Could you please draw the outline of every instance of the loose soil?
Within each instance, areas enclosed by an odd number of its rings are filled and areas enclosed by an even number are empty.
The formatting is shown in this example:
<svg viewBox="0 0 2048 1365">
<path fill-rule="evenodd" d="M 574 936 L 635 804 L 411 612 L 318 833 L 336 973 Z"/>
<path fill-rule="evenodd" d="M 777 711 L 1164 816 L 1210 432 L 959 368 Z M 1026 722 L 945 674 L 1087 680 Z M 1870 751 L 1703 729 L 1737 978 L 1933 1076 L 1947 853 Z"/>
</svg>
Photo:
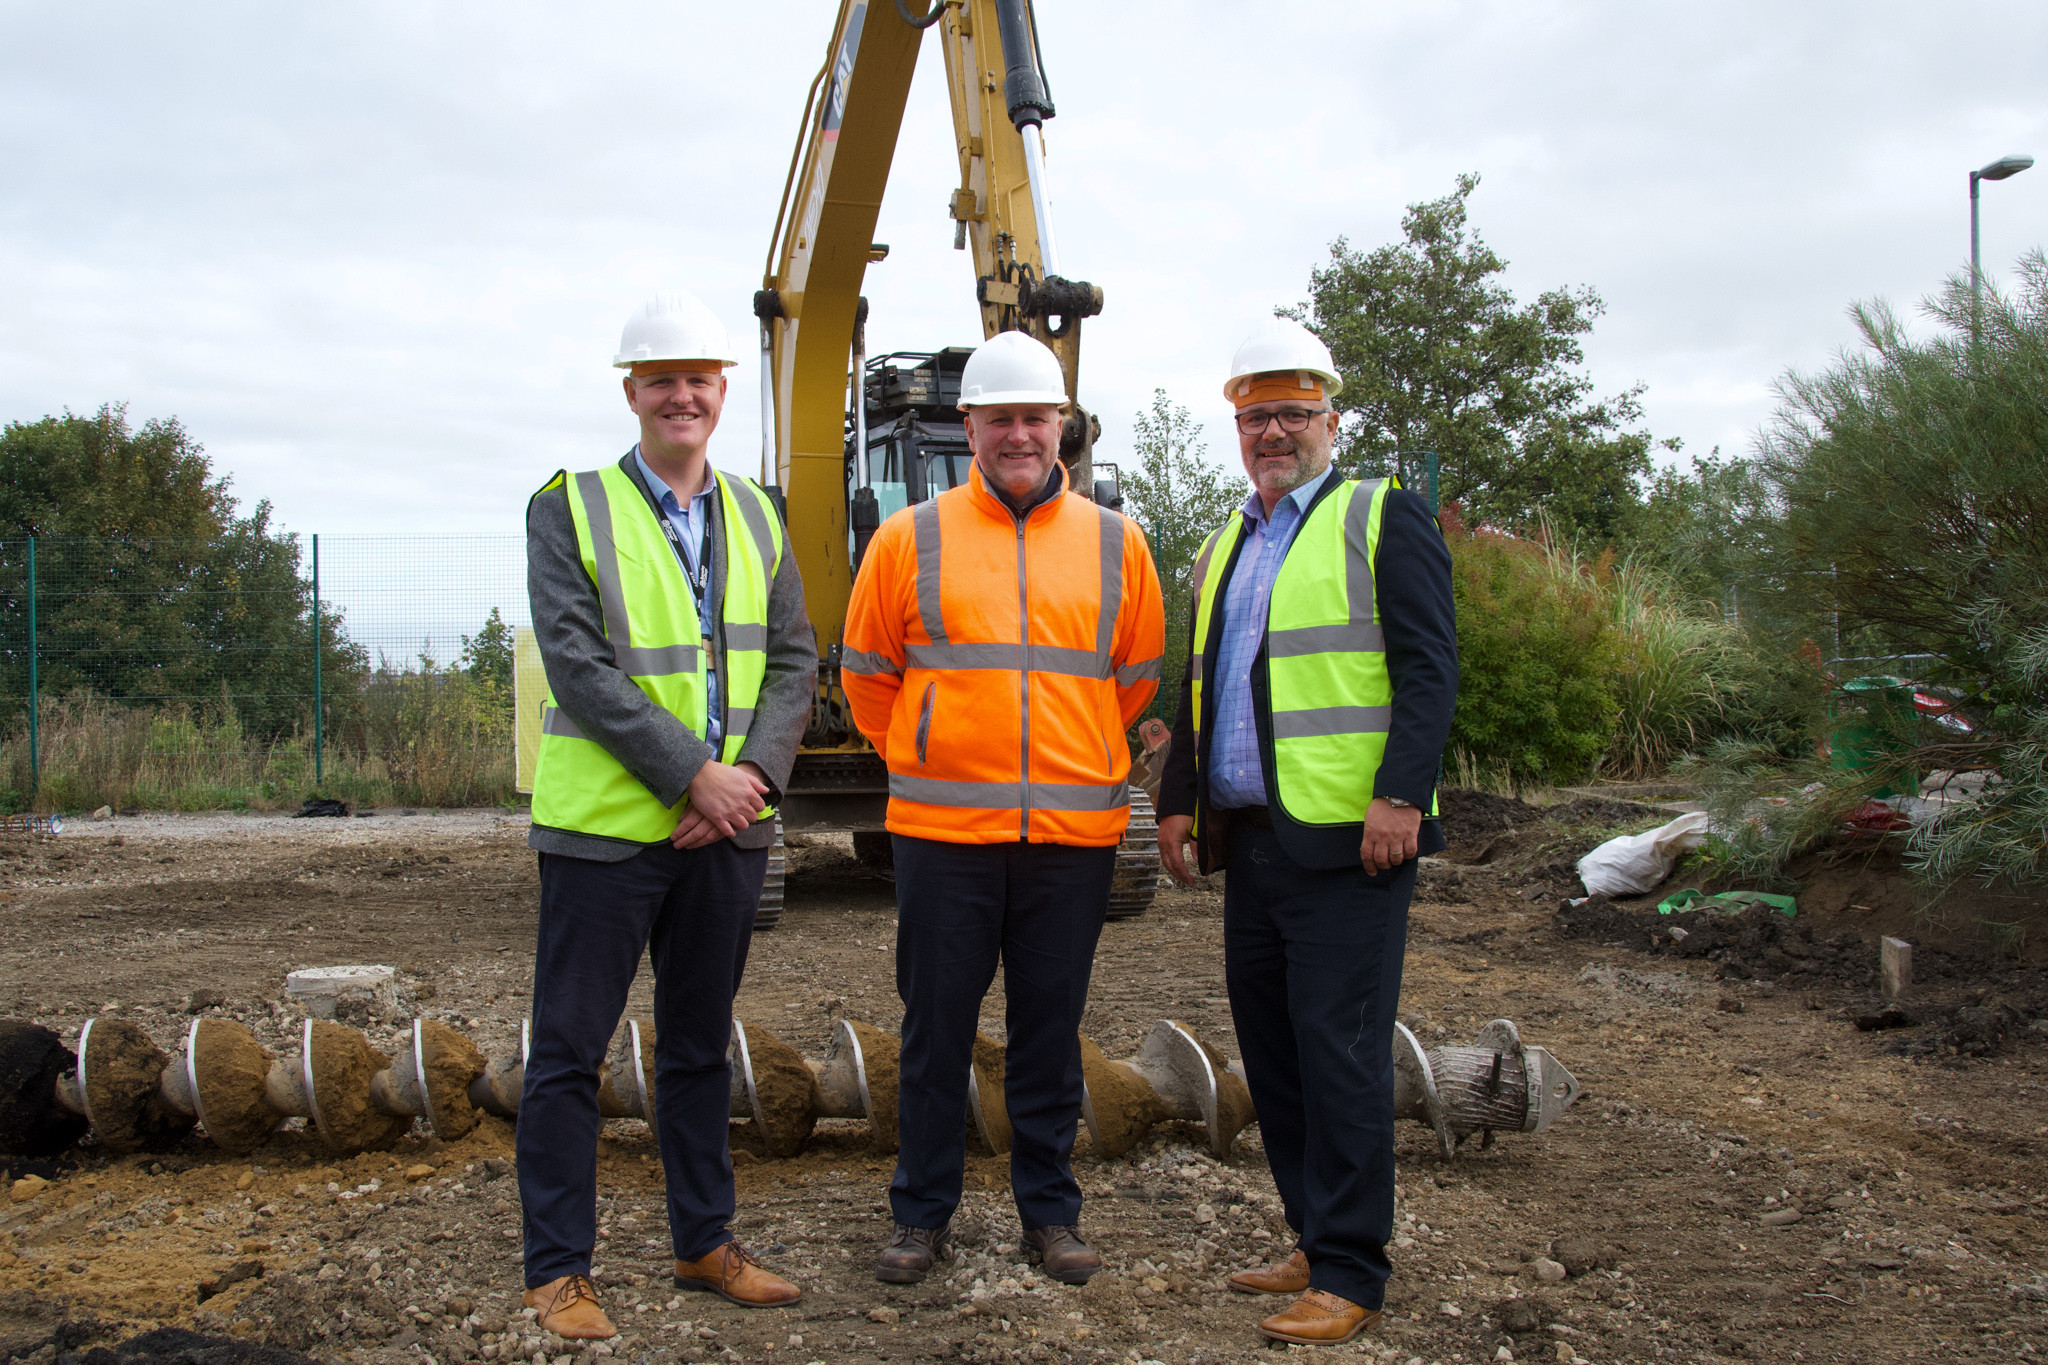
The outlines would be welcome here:
<svg viewBox="0 0 2048 1365">
<path fill-rule="evenodd" d="M 1580 892 L 1559 871 L 1602 834 L 1669 818 L 1649 805 L 1551 812 L 1491 798 L 1457 804 L 1450 855 L 1427 865 L 1413 911 L 1401 1014 L 1427 1046 L 1468 1040 L 1489 1018 L 1508 1017 L 1576 1072 L 1586 1093 L 1544 1136 L 1505 1134 L 1446 1163 L 1421 1125 L 1399 1127 L 1400 1208 L 1387 1320 L 1337 1355 L 1392 1362 L 1622 1361 L 2022 1359 L 2048 1348 L 2048 1201 L 2039 1172 L 2048 1149 L 2048 1004 L 2038 907 L 1920 907 L 1882 844 L 1846 846 L 1804 872 L 1799 917 L 1657 917 L 1653 899 L 1559 909 Z M 599 1152 L 599 1291 L 625 1332 L 608 1353 L 637 1362 L 938 1360 L 1265 1361 L 1253 1324 L 1274 1306 L 1223 1289 L 1229 1270 L 1284 1255 L 1289 1245 L 1254 1125 L 1217 1161 L 1196 1125 L 1168 1122 L 1113 1160 L 1078 1142 L 1084 1230 L 1108 1268 L 1081 1290 L 1049 1283 L 1023 1262 L 1004 1160 L 969 1152 L 958 1261 L 918 1287 L 877 1285 L 869 1262 L 888 1232 L 888 1162 L 859 1120 L 822 1119 L 798 1156 L 774 1160 L 750 1121 L 733 1125 L 741 1238 L 807 1291 L 795 1309 L 754 1313 L 671 1289 L 660 1167 L 644 1123 L 611 1121 Z M 175 1328 L 345 1363 L 597 1358 L 537 1335 L 520 1312 L 519 1205 L 510 1125 L 487 1115 L 457 1141 L 428 1140 L 417 1125 L 386 1150 L 338 1160 L 296 1121 L 239 1157 L 191 1134 L 162 1152 L 113 1153 L 97 1143 L 12 1169 L 19 1201 L 0 1205 L 0 1353 L 40 1361 Z M 78 827 L 55 841 L 0 845 L 0 1000 L 71 1042 L 88 1016 L 130 1023 L 173 1052 L 193 1017 L 241 1020 L 278 1056 L 295 1053 L 303 1020 L 281 991 L 286 970 L 362 962 L 398 967 L 401 1008 L 461 1032 L 487 1056 L 513 1055 L 529 997 L 536 878 L 518 821 L 491 814 L 351 821 L 161 817 Z M 862 866 L 842 839 L 793 851 L 782 925 L 756 939 L 739 1011 L 805 1055 L 823 1055 L 836 1018 L 894 1030 L 892 889 L 885 872 Z M 1105 929 L 1083 1030 L 1109 1058 L 1128 1058 L 1157 1019 L 1173 1018 L 1226 1055 L 1238 1054 L 1223 988 L 1220 885 L 1163 891 L 1146 917 Z M 1896 1027 L 1875 1027 L 1877 935 L 1916 937 L 1919 983 Z M 882 1035 L 862 1030 L 878 1097 L 893 1095 L 893 1054 Z M 42 1073 L 35 1038 L 0 1047 L 7 1082 Z M 373 1049 L 409 1047 L 397 1018 L 368 1025 Z M 981 1027 L 1002 1036 L 1000 984 Z M 148 1353 L 172 1355 L 188 1337 L 153 1337 Z M 652 1013 L 644 975 L 628 1008 Z"/>
</svg>

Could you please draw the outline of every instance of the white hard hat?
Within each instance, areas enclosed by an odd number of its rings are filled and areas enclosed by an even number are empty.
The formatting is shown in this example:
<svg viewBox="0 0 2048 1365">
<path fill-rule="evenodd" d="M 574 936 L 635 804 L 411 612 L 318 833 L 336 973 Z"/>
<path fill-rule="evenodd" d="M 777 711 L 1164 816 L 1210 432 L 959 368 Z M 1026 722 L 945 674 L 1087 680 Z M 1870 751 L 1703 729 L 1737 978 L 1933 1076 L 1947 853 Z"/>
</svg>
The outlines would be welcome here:
<svg viewBox="0 0 2048 1365">
<path fill-rule="evenodd" d="M 725 328 L 714 313 L 695 295 L 681 290 L 658 292 L 630 317 L 623 328 L 615 366 L 623 369 L 648 361 L 686 360 L 709 361 L 728 367 L 738 364 Z"/>
<path fill-rule="evenodd" d="M 1334 397 L 1343 386 L 1328 347 L 1306 327 L 1293 319 L 1276 318 L 1257 329 L 1239 346 L 1233 358 L 1229 378 L 1224 386 L 1224 396 L 1235 401 L 1242 382 L 1258 374 L 1295 371 L 1314 376 L 1324 381 L 1325 397 Z"/>
<path fill-rule="evenodd" d="M 1019 331 L 1004 331 L 985 341 L 972 352 L 963 368 L 959 409 L 998 404 L 1067 404 L 1063 371 L 1055 354 L 1041 342 Z"/>
</svg>

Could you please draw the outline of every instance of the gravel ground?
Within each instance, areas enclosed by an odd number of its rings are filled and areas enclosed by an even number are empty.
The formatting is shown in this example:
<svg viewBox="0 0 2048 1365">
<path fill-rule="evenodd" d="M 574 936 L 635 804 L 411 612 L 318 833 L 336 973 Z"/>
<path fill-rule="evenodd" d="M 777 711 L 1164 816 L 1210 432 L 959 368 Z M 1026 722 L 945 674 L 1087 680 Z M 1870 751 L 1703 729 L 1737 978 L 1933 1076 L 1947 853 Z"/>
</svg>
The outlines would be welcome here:
<svg viewBox="0 0 2048 1365">
<path fill-rule="evenodd" d="M 1577 1072 L 1587 1094 L 1542 1138 L 1512 1134 L 1443 1162 L 1422 1126 L 1402 1125 L 1400 1226 L 1387 1320 L 1378 1332 L 1325 1354 L 1392 1362 L 2024 1359 L 2048 1347 L 2041 1160 L 2048 1143 L 2039 970 L 1950 940 L 1907 1028 L 1868 1031 L 1877 901 L 1844 873 L 1840 905 L 1817 892 L 1798 936 L 1729 960 L 1681 956 L 1638 905 L 1560 917 L 1558 822 L 1488 810 L 1494 828 L 1427 869 L 1412 921 L 1402 1013 L 1427 1043 L 1463 1040 L 1490 1017 L 1508 1016 Z M 624 1337 L 580 1352 L 535 1334 L 519 1310 L 518 1203 L 509 1125 L 490 1119 L 457 1143 L 407 1136 L 393 1150 L 338 1160 L 289 1127 L 252 1155 L 230 1159 L 196 1136 L 167 1152 L 113 1157 L 91 1147 L 10 1173 L 32 1177 L 0 1211 L 0 1353 L 39 1359 L 165 1325 L 228 1334 L 343 1362 L 534 1360 L 869 1362 L 898 1358 L 1198 1362 L 1267 1359 L 1253 1326 L 1266 1305 L 1223 1290 L 1229 1270 L 1284 1254 L 1288 1244 L 1254 1126 L 1217 1160 L 1196 1125 L 1169 1124 L 1117 1161 L 1077 1150 L 1089 1235 L 1109 1267 L 1083 1290 L 1047 1283 L 1022 1261 L 1001 1158 L 970 1159 L 960 1261 L 919 1287 L 889 1288 L 871 1279 L 889 1164 L 858 1121 L 826 1120 L 799 1157 L 770 1160 L 747 1122 L 733 1126 L 742 1238 L 808 1291 L 795 1309 L 750 1313 L 669 1285 L 659 1171 L 643 1124 L 612 1122 L 600 1158 L 600 1284 Z M 11 1011 L 73 1035 L 88 1016 L 120 1016 L 173 1045 L 196 1012 L 244 1019 L 271 1048 L 288 1049 L 298 1018 L 280 989 L 287 969 L 359 961 L 397 967 L 403 1010 L 448 1022 L 493 1055 L 515 1048 L 529 976 L 535 868 L 516 817 L 492 811 L 325 821 L 266 816 L 154 816 L 75 825 L 59 839 L 0 845 L 0 984 Z M 757 938 L 739 1013 L 814 1056 L 839 1016 L 894 1028 L 892 887 L 836 840 L 794 851 L 782 926 Z M 1222 985 L 1220 889 L 1164 891 L 1146 918 L 1106 928 L 1084 1029 L 1113 1057 L 1130 1055 L 1155 1020 L 1172 1017 L 1236 1056 Z M 1996 1008 L 2012 1025 L 1976 1051 L 1943 1040 L 1959 1010 Z M 999 988 L 983 1026 L 1000 1037 Z M 396 1022 L 369 1029 L 388 1050 Z"/>
</svg>

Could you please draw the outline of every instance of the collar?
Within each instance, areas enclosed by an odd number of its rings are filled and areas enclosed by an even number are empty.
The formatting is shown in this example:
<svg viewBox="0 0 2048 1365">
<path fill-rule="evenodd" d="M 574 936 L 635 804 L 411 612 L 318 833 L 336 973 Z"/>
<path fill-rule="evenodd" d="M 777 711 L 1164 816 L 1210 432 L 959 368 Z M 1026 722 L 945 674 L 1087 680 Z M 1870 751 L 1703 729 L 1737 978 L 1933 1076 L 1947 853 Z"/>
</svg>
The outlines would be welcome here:
<svg viewBox="0 0 2048 1365">
<path fill-rule="evenodd" d="M 1294 501 L 1298 513 L 1305 512 L 1325 482 L 1336 473 L 1334 460 L 1323 472 L 1286 494 L 1280 501 Z M 1243 507 L 1244 516 L 1249 523 L 1260 526 L 1267 524 L 1267 516 L 1258 491 L 1254 488 Z"/>
<path fill-rule="evenodd" d="M 672 502 L 681 510 L 682 503 L 669 485 L 654 473 L 644 458 L 637 442 L 632 451 L 634 460 L 657 505 L 665 507 Z M 716 486 L 716 475 L 706 458 L 704 486 L 691 496 L 693 501 L 706 495 Z"/>
<path fill-rule="evenodd" d="M 1019 514 L 985 480 L 977 462 L 970 460 L 970 496 L 987 511 L 1012 520 L 1027 519 L 1041 507 L 1054 503 L 1068 490 L 1069 477 L 1065 465 L 1056 459 L 1047 481 L 1033 496 L 1033 501 Z"/>
</svg>

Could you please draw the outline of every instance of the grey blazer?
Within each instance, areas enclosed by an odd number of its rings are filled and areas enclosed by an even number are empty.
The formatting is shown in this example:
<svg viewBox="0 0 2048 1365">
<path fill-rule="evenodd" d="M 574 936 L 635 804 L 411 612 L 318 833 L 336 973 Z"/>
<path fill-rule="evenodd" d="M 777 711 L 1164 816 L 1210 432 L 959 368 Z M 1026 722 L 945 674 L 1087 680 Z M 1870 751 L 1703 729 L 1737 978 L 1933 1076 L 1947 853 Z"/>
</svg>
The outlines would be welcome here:
<svg viewBox="0 0 2048 1365">
<path fill-rule="evenodd" d="M 711 746 L 669 712 L 655 705 L 617 665 L 604 633 L 598 590 L 581 563 L 566 487 L 553 487 L 534 495 L 527 512 L 529 597 L 537 641 L 556 704 L 666 806 L 679 801 L 701 766 L 716 756 Z M 766 674 L 739 760 L 757 763 L 772 786 L 770 800 L 779 800 L 810 717 L 818 659 L 794 554 L 785 550 L 769 593 Z M 529 830 L 529 846 L 542 852 L 603 861 L 622 861 L 650 845 L 538 825 Z M 713 582 L 724 584 L 727 571 L 721 500 L 711 498 Z M 772 822 L 762 822 L 732 838 L 739 848 L 763 848 L 773 843 Z M 659 509 L 630 449 L 618 463 L 658 517 Z M 714 667 L 726 677 L 725 636 L 722 621 L 715 631 Z"/>
</svg>

